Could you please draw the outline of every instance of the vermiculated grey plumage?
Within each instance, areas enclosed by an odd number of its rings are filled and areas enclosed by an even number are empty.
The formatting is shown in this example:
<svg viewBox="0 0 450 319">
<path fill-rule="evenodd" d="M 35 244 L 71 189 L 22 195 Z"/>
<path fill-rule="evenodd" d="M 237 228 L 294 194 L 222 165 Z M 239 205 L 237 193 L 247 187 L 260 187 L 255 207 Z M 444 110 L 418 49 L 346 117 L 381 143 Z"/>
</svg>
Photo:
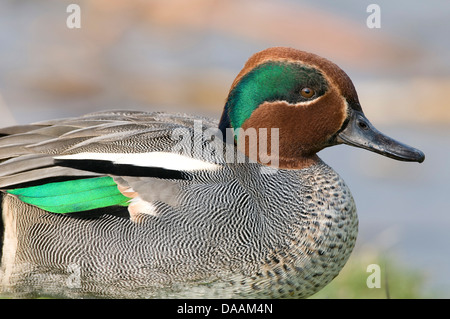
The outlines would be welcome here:
<svg viewBox="0 0 450 319">
<path fill-rule="evenodd" d="M 50 213 L 22 202 L 10 194 L 3 197 L 3 219 L 6 227 L 2 261 L 2 286 L 4 291 L 27 295 L 38 293 L 71 296 L 150 297 L 280 297 L 284 298 L 307 297 L 322 288 L 337 275 L 349 256 L 356 240 L 357 220 L 354 203 L 349 190 L 340 177 L 328 166 L 322 162 L 301 170 L 280 170 L 266 175 L 257 163 L 227 163 L 214 149 L 221 140 L 215 139 L 193 144 L 202 158 L 219 164 L 220 170 L 210 171 L 182 172 L 186 178 L 174 179 L 155 176 L 113 176 L 118 184 L 143 194 L 144 200 L 151 204 L 152 213 L 130 215 L 125 207 L 62 215 Z M 103 174 L 65 166 L 48 166 L 54 156 L 87 152 L 131 152 L 170 151 L 179 141 L 173 139 L 173 131 L 179 128 L 193 132 L 194 120 L 202 120 L 203 129 L 218 127 L 217 122 L 208 119 L 158 113 L 130 112 L 104 112 L 78 118 L 38 124 L 35 129 L 47 131 L 45 139 L 40 135 L 29 144 L 18 137 L 3 136 L 0 149 L 5 161 L 0 166 L 0 187 L 31 182 L 40 178 L 39 170 L 59 170 L 46 178 L 68 174 L 97 176 Z M 20 144 L 20 152 L 11 154 L 12 159 L 1 149 L 14 147 Z M 33 127 L 29 126 L 19 132 L 33 136 Z"/>
</svg>

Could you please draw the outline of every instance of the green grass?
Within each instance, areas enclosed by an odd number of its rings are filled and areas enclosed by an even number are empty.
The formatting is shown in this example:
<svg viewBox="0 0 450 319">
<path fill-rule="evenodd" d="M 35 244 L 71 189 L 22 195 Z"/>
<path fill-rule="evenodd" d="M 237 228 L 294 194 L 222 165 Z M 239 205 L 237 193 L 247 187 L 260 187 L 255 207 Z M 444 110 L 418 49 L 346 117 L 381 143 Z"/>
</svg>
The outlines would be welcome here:
<svg viewBox="0 0 450 319">
<path fill-rule="evenodd" d="M 317 299 L 385 299 L 389 298 L 396 299 L 414 299 L 433 298 L 438 297 L 433 293 L 426 291 L 426 283 L 427 279 L 425 274 L 416 269 L 411 268 L 392 258 L 386 258 L 375 252 L 366 253 L 357 252 L 352 255 L 344 268 L 341 272 L 330 284 L 310 298 Z M 372 271 L 367 272 L 367 267 L 372 264 L 379 265 L 380 288 L 369 288 L 367 284 L 367 278 L 375 273 Z"/>
</svg>

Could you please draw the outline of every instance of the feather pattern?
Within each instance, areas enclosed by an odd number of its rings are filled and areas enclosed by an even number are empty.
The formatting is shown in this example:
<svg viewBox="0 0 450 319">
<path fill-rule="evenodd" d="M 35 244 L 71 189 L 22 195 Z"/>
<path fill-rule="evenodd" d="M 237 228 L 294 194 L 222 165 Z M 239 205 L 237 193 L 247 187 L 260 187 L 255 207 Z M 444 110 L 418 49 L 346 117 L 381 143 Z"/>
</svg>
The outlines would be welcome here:
<svg viewBox="0 0 450 319">
<path fill-rule="evenodd" d="M 266 174 L 259 163 L 238 163 L 235 156 L 232 163 L 225 160 L 226 146 L 222 138 L 212 138 L 217 121 L 177 114 L 114 111 L 92 114 L 83 117 L 35 125 L 35 130 L 49 133 L 27 143 L 19 137 L 5 136 L 3 148 L 20 146 L 21 152 L 0 162 L 0 187 L 8 192 L 4 205 L 27 205 L 26 214 L 20 215 L 22 225 L 34 225 L 41 239 L 39 245 L 52 247 L 49 256 L 41 258 L 42 263 L 63 266 L 80 261 L 89 268 L 88 282 L 93 280 L 95 289 L 102 295 L 115 296 L 115 290 L 110 289 L 109 278 L 115 278 L 114 271 L 123 269 L 127 275 L 121 283 L 131 285 L 129 290 L 119 289 L 121 296 L 136 297 L 136 293 L 164 297 L 173 293 L 173 282 L 177 282 L 177 296 L 203 295 L 207 292 L 190 285 L 200 279 L 210 283 L 209 290 L 218 292 L 225 288 L 242 296 L 307 296 L 334 277 L 345 262 L 347 255 L 338 254 L 338 250 L 350 250 L 356 237 L 353 200 L 343 181 L 323 162 L 305 170 L 279 170 L 272 174 Z M 330 239 L 336 243 L 327 253 L 321 253 L 321 258 L 332 266 L 314 267 L 300 259 L 321 247 L 324 236 L 339 224 L 341 236 Z M 321 192 L 322 196 L 331 196 L 333 206 L 325 206 L 315 194 L 329 181 L 334 193 Z M 102 253 L 87 255 L 82 259 L 63 243 L 68 243 L 96 253 L 101 246 Z M 304 287 L 296 293 L 280 292 L 279 278 L 290 281 L 294 287 Z M 253 286 L 262 288 L 247 293 L 247 284 L 235 285 L 229 282 L 242 282 L 253 273 Z M 265 268 L 271 261 L 272 255 L 282 266 L 275 275 Z M 29 283 L 22 280 L 22 271 L 16 271 L 9 279 L 18 286 Z M 167 260 L 176 260 L 181 251 L 187 251 L 175 271 Z M 41 284 L 57 292 L 61 287 L 41 280 Z M 108 259 L 109 267 L 105 269 L 96 259 L 100 256 Z M 310 242 L 304 228 L 312 227 L 316 230 Z M 123 253 L 130 262 L 114 264 Z M 118 210 L 127 210 L 129 218 L 119 217 Z M 51 223 L 38 223 L 44 214 Z M 30 126 L 21 134 L 35 134 Z M 197 124 L 202 134 L 196 137 L 194 128 Z M 81 291 L 93 291 L 86 283 Z M 40 273 L 40 267 L 37 263 L 33 272 Z M 92 232 L 101 234 L 90 240 Z M 172 287 L 168 290 L 156 288 L 162 286 Z M 193 143 L 194 138 L 199 138 L 201 143 Z M 137 291 L 134 282 L 143 289 Z M 88 219 L 75 216 L 93 216 Z M 26 251 L 17 254 L 34 254 Z"/>
<path fill-rule="evenodd" d="M 174 129 L 187 129 L 188 134 L 192 134 L 192 127 L 182 125 L 193 124 L 193 119 L 189 120 L 183 115 L 175 114 L 171 115 L 156 113 L 114 111 L 108 112 L 95 113 L 78 118 L 51 122 L 41 122 L 34 126 L 30 125 L 21 129 L 19 134 L 14 134 L 0 139 L 0 155 L 4 160 L 0 165 L 0 176 L 5 177 L 0 185 L 3 188 L 8 187 L 8 183 L 26 183 L 25 176 L 29 176 L 29 181 L 33 182 L 37 175 L 32 172 L 38 170 L 39 174 L 45 172 L 45 178 L 53 177 L 51 171 L 55 172 L 55 177 L 67 176 L 75 176 L 76 170 L 62 169 L 62 165 L 70 167 L 70 163 L 79 160 L 94 160 L 130 165 L 142 166 L 142 161 L 149 160 L 148 167 L 164 168 L 163 164 L 174 163 L 169 168 L 177 170 L 175 162 L 179 161 L 179 167 L 199 169 L 203 166 L 208 169 L 216 168 L 214 161 L 204 162 L 203 158 L 195 160 L 183 155 L 172 154 L 171 151 L 179 142 L 171 137 Z M 45 169 L 51 166 L 60 167 L 59 169 Z M 2 132 L 15 131 L 10 128 Z M 77 167 L 81 164 L 72 163 Z M 157 170 L 152 171 L 157 175 Z"/>
</svg>

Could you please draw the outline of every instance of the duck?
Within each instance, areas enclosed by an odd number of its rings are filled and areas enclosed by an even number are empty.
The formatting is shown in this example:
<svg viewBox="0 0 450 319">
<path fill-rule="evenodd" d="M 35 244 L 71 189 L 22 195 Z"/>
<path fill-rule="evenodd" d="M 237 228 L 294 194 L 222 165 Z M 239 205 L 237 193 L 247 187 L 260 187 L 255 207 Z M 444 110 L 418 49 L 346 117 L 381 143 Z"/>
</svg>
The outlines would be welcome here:
<svg viewBox="0 0 450 319">
<path fill-rule="evenodd" d="M 420 150 L 399 142 L 378 131 L 364 115 L 356 90 L 349 76 L 336 64 L 315 54 L 288 47 L 272 47 L 256 53 L 250 57 L 231 85 L 220 119 L 177 113 L 118 110 L 97 112 L 81 116 L 0 128 L 0 189 L 2 193 L 2 211 L 1 292 L 20 296 L 43 296 L 126 298 L 307 298 L 322 289 L 337 276 L 351 255 L 358 234 L 358 219 L 354 200 L 344 180 L 316 154 L 324 148 L 344 144 L 372 151 L 396 160 L 423 163 L 425 156 Z"/>
</svg>

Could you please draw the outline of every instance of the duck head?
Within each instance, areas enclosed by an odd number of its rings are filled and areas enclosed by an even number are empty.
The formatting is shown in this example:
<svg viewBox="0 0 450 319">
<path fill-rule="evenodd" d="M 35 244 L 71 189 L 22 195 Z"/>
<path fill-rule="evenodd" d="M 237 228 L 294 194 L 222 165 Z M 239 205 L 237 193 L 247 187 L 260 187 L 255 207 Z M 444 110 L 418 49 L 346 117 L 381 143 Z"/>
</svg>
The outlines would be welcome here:
<svg viewBox="0 0 450 319">
<path fill-rule="evenodd" d="M 255 128 L 259 140 L 263 137 L 259 135 L 260 129 L 266 129 L 264 138 L 270 141 L 271 129 L 278 129 L 278 167 L 296 169 L 307 167 L 319 160 L 316 154 L 323 148 L 343 143 L 372 151 L 397 160 L 422 162 L 425 156 L 421 151 L 396 141 L 380 132 L 373 126 L 363 113 L 356 91 L 348 75 L 335 64 L 319 56 L 290 48 L 274 47 L 256 53 L 249 59 L 232 84 L 220 122 L 219 127 L 224 137 L 228 128 L 240 132 Z M 248 156 L 255 153 L 250 143 L 244 143 L 242 151 Z M 239 135 L 235 133 L 235 142 L 239 139 Z M 270 153 L 270 142 L 267 151 Z"/>
</svg>

